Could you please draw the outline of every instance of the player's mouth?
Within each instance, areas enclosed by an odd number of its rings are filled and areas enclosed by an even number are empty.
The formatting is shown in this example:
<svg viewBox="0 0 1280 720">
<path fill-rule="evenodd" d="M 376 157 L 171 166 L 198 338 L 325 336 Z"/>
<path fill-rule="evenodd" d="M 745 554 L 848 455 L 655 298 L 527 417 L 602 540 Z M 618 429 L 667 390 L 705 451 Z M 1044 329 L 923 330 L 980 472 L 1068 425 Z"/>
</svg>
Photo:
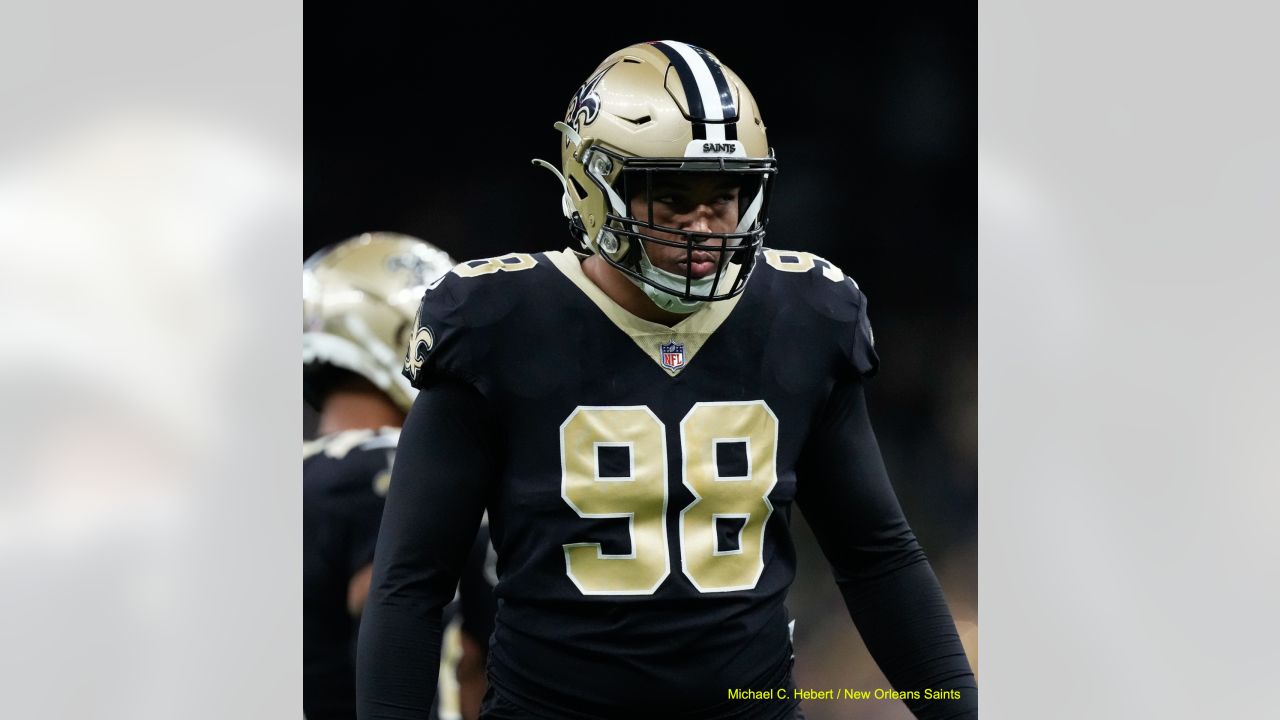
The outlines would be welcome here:
<svg viewBox="0 0 1280 720">
<path fill-rule="evenodd" d="M 717 264 L 714 258 L 713 254 L 705 252 L 693 252 L 691 262 L 681 260 L 678 264 L 681 270 L 688 269 L 688 275 L 695 279 L 699 279 L 709 276 L 715 272 Z"/>
</svg>

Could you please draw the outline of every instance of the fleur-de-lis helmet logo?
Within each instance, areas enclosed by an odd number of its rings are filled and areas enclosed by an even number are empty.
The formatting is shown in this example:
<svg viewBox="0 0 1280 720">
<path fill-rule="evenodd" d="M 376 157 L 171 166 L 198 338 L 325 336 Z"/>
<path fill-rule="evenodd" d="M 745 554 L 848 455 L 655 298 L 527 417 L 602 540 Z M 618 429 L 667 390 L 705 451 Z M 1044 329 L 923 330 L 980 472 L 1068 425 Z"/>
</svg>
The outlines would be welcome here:
<svg viewBox="0 0 1280 720">
<path fill-rule="evenodd" d="M 407 271 L 413 281 L 412 284 L 419 286 L 426 285 L 428 281 L 427 275 L 429 268 L 428 263 L 421 257 L 413 253 L 405 253 L 389 257 L 386 262 L 386 267 L 389 272 Z"/>
<path fill-rule="evenodd" d="M 595 93 L 595 89 L 605 74 L 611 69 L 612 65 L 602 70 L 586 82 L 571 99 L 565 118 L 565 123 L 577 131 L 581 132 L 581 124 L 590 124 L 595 120 L 599 112 L 601 104 L 600 97 Z"/>
</svg>

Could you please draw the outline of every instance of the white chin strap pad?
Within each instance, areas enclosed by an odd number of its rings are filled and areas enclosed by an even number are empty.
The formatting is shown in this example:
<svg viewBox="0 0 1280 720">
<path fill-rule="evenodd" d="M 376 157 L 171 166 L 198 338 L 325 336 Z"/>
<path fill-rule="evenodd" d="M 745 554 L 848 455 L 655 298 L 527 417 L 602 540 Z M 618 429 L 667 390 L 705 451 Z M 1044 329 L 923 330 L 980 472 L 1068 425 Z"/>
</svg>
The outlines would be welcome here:
<svg viewBox="0 0 1280 720">
<path fill-rule="evenodd" d="M 763 203 L 764 188 L 762 183 L 735 230 L 740 233 L 748 231 L 754 224 Z"/>
<path fill-rule="evenodd" d="M 692 313 L 705 305 L 705 300 L 687 300 L 649 284 L 632 278 L 633 282 L 638 286 L 655 305 L 667 311 L 684 314 Z M 675 292 L 683 292 L 686 277 L 654 266 L 647 256 L 647 252 L 641 243 L 640 272 L 645 278 L 663 287 L 676 289 Z M 707 277 L 693 280 L 690 284 L 690 293 L 710 294 L 716 277 L 712 275 Z"/>
</svg>

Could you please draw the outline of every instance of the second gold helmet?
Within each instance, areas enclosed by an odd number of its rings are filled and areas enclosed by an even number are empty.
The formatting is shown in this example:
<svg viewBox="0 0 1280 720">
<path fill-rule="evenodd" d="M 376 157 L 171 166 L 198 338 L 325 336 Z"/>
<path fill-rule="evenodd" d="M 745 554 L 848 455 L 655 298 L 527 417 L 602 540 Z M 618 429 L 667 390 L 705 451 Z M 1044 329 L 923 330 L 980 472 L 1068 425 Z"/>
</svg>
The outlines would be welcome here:
<svg viewBox="0 0 1280 720">
<path fill-rule="evenodd" d="M 417 310 L 427 286 L 456 265 L 447 253 L 417 238 L 396 233 L 364 233 L 326 248 L 308 258 L 303 269 L 304 323 L 303 343 L 304 395 L 313 406 L 320 406 L 335 376 L 333 370 L 347 371 L 366 379 L 407 412 L 417 392 L 400 373 Z"/>
</svg>

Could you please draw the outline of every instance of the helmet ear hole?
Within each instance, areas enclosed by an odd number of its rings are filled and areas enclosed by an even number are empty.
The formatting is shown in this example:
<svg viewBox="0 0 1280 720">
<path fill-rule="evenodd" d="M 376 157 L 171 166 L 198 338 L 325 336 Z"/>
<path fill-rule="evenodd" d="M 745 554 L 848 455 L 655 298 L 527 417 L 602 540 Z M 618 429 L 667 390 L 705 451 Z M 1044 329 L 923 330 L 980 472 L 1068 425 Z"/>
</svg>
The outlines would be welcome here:
<svg viewBox="0 0 1280 720">
<path fill-rule="evenodd" d="M 579 201 L 585 200 L 587 197 L 587 191 L 582 186 L 576 178 L 571 175 L 568 178 L 570 184 Z"/>
</svg>

